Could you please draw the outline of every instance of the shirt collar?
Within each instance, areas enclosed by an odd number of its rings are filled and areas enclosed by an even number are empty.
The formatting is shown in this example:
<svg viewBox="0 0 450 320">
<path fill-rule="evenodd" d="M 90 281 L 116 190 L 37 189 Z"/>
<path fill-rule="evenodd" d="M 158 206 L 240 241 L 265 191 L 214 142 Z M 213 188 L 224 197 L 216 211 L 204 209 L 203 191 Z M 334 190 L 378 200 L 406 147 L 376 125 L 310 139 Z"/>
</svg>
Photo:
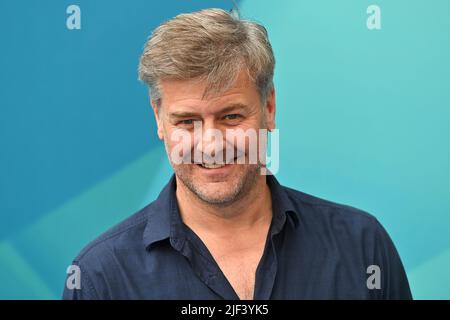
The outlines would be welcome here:
<svg viewBox="0 0 450 320">
<path fill-rule="evenodd" d="M 272 234 L 279 233 L 283 227 L 288 217 L 290 222 L 295 229 L 299 225 L 297 210 L 287 192 L 285 187 L 283 187 L 273 175 L 266 175 L 267 183 L 269 187 L 271 192 L 273 217 L 272 226 Z"/>
<path fill-rule="evenodd" d="M 179 211 L 178 205 L 176 199 L 176 180 L 174 174 L 170 180 L 160 193 L 157 199 L 146 208 L 147 212 L 147 223 L 143 235 L 143 240 L 145 248 L 149 248 L 155 243 L 164 240 L 169 239 L 173 247 L 180 249 L 185 241 L 185 229 Z M 272 175 L 266 175 L 267 183 L 270 189 L 272 200 L 273 218 L 271 230 L 272 235 L 279 233 L 282 229 L 289 215 L 289 220 L 295 228 L 298 226 L 298 217 L 295 206 L 286 191 L 284 187 L 280 185 L 276 178 Z"/>
<path fill-rule="evenodd" d="M 175 175 L 172 175 L 170 180 L 160 193 L 157 199 L 147 207 L 147 223 L 143 235 L 143 241 L 146 248 L 159 241 L 165 240 L 170 237 L 171 225 L 173 219 L 174 203 L 176 203 L 176 184 Z"/>
</svg>

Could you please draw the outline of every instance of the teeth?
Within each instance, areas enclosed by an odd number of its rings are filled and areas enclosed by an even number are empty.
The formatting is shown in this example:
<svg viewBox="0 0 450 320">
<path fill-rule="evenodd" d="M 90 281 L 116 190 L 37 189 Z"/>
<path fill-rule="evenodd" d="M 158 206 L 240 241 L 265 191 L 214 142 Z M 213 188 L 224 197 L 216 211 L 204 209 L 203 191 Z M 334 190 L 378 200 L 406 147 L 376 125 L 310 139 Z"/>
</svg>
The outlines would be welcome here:
<svg viewBox="0 0 450 320">
<path fill-rule="evenodd" d="M 205 168 L 212 169 L 213 169 L 219 168 L 225 166 L 225 164 L 212 164 L 202 163 L 201 166 Z"/>
</svg>

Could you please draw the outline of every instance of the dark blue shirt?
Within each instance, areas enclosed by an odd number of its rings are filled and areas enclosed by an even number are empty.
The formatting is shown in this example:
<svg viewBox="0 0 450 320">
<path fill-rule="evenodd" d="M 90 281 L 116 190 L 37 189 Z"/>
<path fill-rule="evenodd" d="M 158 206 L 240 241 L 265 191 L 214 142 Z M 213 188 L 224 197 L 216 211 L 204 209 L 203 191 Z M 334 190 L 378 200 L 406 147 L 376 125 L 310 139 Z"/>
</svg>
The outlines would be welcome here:
<svg viewBox="0 0 450 320">
<path fill-rule="evenodd" d="M 402 263 L 392 241 L 380 223 L 371 215 L 358 209 L 324 200 L 280 185 L 273 176 L 266 176 L 272 198 L 273 216 L 262 257 L 257 268 L 254 292 L 254 299 L 411 299 L 410 289 Z M 63 299 L 238 299 L 237 295 L 206 247 L 197 235 L 182 222 L 176 199 L 176 181 L 174 176 L 155 201 L 108 231 L 84 248 L 72 264 L 79 266 L 81 273 L 80 289 L 64 289 Z"/>
</svg>

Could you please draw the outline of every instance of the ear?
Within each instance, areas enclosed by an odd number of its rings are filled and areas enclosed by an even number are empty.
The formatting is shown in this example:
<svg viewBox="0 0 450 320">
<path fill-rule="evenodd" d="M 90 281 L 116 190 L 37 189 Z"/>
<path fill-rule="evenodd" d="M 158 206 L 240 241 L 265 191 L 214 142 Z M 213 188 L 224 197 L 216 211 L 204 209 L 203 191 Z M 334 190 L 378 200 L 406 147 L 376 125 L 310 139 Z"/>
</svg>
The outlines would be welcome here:
<svg viewBox="0 0 450 320">
<path fill-rule="evenodd" d="M 276 109 L 275 96 L 275 89 L 273 88 L 269 94 L 266 100 L 265 113 L 267 128 L 270 132 L 271 131 L 276 128 L 275 127 L 275 113 Z"/>
<path fill-rule="evenodd" d="M 157 103 L 153 100 L 150 101 L 157 125 L 157 133 L 160 140 L 164 140 L 164 132 L 163 127 L 161 114 L 159 113 L 163 112 L 159 109 L 161 109 L 161 106 L 158 107 Z"/>
</svg>

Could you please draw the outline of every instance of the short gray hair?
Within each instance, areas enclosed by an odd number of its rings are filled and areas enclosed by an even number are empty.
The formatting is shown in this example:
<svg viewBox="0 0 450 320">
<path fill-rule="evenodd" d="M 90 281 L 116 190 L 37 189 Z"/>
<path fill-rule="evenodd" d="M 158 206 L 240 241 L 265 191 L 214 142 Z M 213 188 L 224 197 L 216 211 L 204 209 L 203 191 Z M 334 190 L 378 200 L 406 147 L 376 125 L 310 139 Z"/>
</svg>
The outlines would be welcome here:
<svg viewBox="0 0 450 320">
<path fill-rule="evenodd" d="M 266 99 L 273 87 L 273 78 L 275 59 L 266 29 L 260 24 L 246 20 L 242 20 L 221 9 L 206 9 L 200 11 L 179 15 L 156 28 L 146 43 L 139 65 L 139 78 L 149 86 L 151 98 L 159 106 L 162 98 L 159 86 L 160 80 L 169 79 L 187 80 L 197 78 L 206 81 L 207 85 L 204 95 L 225 92 L 235 82 L 240 70 L 244 68 L 258 89 L 262 102 Z"/>
</svg>

